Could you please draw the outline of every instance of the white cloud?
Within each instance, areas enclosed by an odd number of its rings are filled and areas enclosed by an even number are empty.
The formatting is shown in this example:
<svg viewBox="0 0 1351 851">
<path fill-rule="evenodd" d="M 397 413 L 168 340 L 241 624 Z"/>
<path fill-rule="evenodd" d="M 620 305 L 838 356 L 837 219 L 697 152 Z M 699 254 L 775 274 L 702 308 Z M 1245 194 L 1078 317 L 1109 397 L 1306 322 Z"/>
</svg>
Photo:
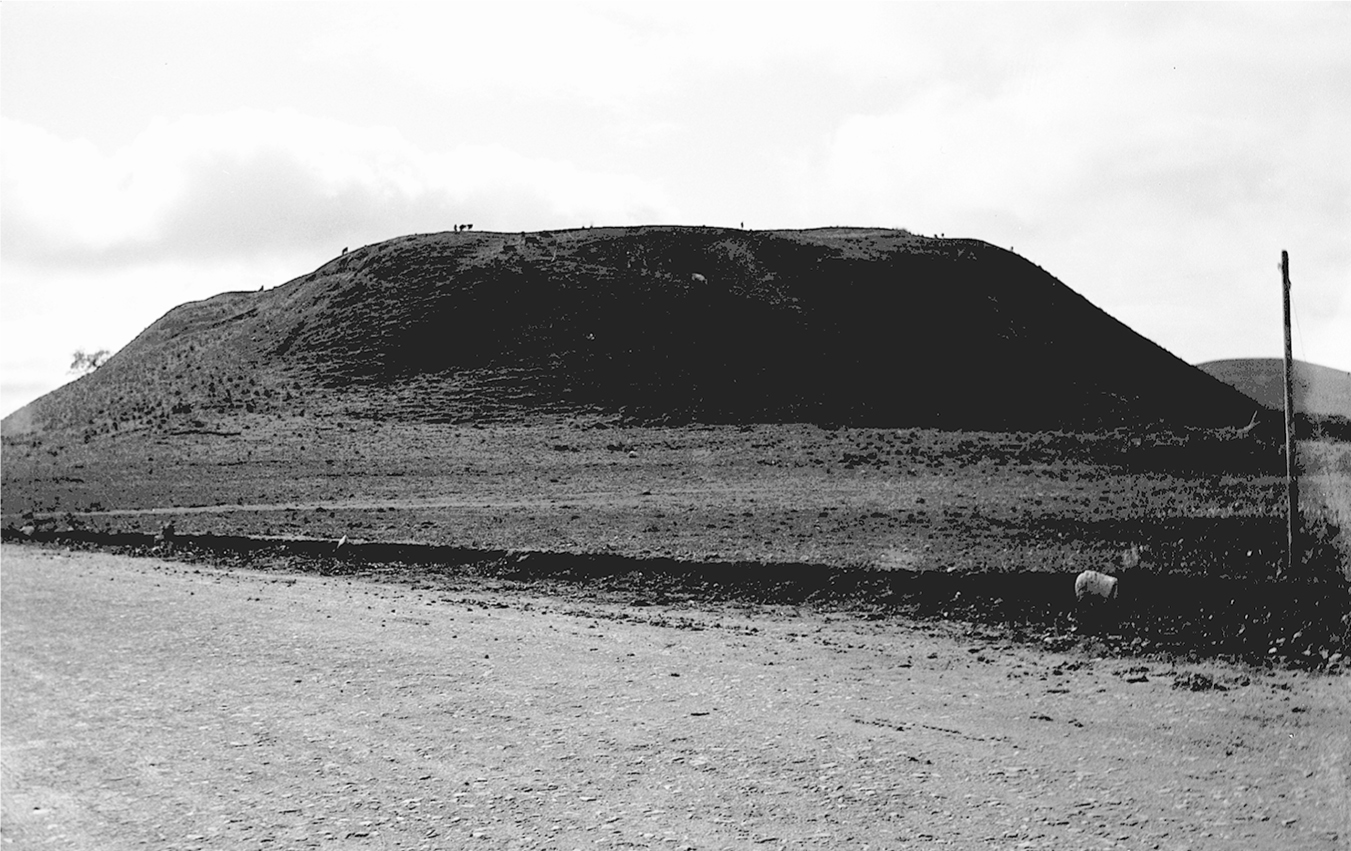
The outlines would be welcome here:
<svg viewBox="0 0 1351 851">
<path fill-rule="evenodd" d="M 520 102 L 563 100 L 610 107 L 632 102 L 634 98 L 688 87 L 696 78 L 724 74 L 731 68 L 753 68 L 793 47 L 800 39 L 773 39 L 797 18 L 766 7 L 635 4 L 473 4 L 394 4 L 346 10 L 349 16 L 331 24 L 307 49 L 308 59 L 335 64 L 374 62 L 408 84 L 434 91 L 440 96 L 497 97 L 505 91 Z"/>
<path fill-rule="evenodd" d="M 473 220 L 479 228 L 561 227 L 590 221 L 625 222 L 662 217 L 669 207 L 660 187 L 632 176 L 587 172 L 567 162 L 525 157 L 504 146 L 464 146 L 445 151 L 420 151 L 394 129 L 359 126 L 287 112 L 245 111 L 156 121 L 129 145 L 108 155 L 79 140 L 64 140 L 22 122 L 4 120 L 3 247 L 8 260 L 41 264 L 143 262 L 166 258 L 244 257 L 344 241 L 372 241 L 409 232 L 447 230 L 457 223 Z"/>
<path fill-rule="evenodd" d="M 1275 259 L 1290 249 L 1306 355 L 1316 362 L 1351 369 L 1351 60 L 1345 48 L 1351 20 L 1348 4 L 689 4 L 455 4 L 368 5 L 168 4 L 161 8 L 105 4 L 75 13 L 50 3 L 7 7 L 1 192 L 5 385 L 20 367 L 10 353 L 49 344 L 28 329 L 54 322 L 48 359 L 62 377 L 72 348 L 114 347 L 185 299 L 284 281 L 351 245 L 473 221 L 478 230 L 656 222 L 747 224 L 752 227 L 874 224 L 977 237 L 1018 250 L 1118 317 L 1187 359 L 1280 354 Z M 46 299 L 59 307 L 24 313 Z"/>
<path fill-rule="evenodd" d="M 147 185 L 148 173 L 137 174 L 125 157 L 107 157 L 86 141 L 68 140 L 21 122 L 3 119 L 3 182 L 0 187 L 4 225 L 4 253 L 12 257 L 33 250 L 51 250 L 50 243 L 99 251 L 119 242 L 148 235 L 149 222 L 146 217 L 147 195 L 164 195 L 166 190 Z"/>
<path fill-rule="evenodd" d="M 1073 144 L 1047 116 L 1044 102 L 1025 103 L 1019 98 L 988 100 L 944 86 L 914 98 L 901 109 L 881 115 L 855 115 L 846 120 L 835 133 L 824 171 L 825 191 L 835 198 L 860 199 L 875 207 L 873 215 L 942 224 L 971 210 L 997 209 L 1019 218 L 1036 218 L 1049 200 L 1079 179 L 1084 163 L 1067 150 Z"/>
</svg>

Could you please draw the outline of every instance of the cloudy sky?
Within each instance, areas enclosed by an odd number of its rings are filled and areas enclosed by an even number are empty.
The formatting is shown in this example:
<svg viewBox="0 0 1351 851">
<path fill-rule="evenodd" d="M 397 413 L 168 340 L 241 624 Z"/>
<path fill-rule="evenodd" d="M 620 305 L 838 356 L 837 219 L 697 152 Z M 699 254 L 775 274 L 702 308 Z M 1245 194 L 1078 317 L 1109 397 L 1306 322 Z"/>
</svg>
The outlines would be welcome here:
<svg viewBox="0 0 1351 851">
<path fill-rule="evenodd" d="M 850 224 L 973 237 L 1016 250 L 1122 321 L 1187 361 L 1281 355 L 1279 252 L 1290 251 L 1296 315 L 1295 357 L 1351 372 L 1351 3 L 1312 4 L 640 3 L 603 4 L 54 3 L 8 0 L 0 5 L 0 414 L 65 383 L 74 350 L 118 349 L 174 305 L 226 291 L 270 287 L 306 273 L 348 247 L 472 221 L 476 230 L 537 230 L 585 225 L 666 223 L 781 228 Z"/>
</svg>

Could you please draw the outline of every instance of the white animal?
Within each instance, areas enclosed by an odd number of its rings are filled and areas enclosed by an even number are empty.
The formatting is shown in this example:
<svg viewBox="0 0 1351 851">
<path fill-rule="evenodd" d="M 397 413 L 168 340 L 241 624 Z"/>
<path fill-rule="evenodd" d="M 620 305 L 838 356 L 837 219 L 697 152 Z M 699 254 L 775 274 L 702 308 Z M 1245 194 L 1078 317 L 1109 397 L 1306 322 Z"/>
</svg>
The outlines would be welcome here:
<svg viewBox="0 0 1351 851">
<path fill-rule="evenodd" d="M 1086 570 L 1077 576 L 1075 583 L 1076 599 L 1081 603 L 1087 602 L 1116 600 L 1119 594 L 1117 577 L 1096 570 Z M 1138 568 L 1149 552 L 1148 546 L 1136 544 L 1124 551 L 1116 560 L 1120 574 Z"/>
<path fill-rule="evenodd" d="M 1087 598 L 1095 598 L 1103 600 L 1113 600 L 1117 598 L 1118 588 L 1118 579 L 1097 571 L 1087 570 L 1078 575 L 1075 581 L 1075 594 L 1078 601 L 1083 602 Z"/>
</svg>

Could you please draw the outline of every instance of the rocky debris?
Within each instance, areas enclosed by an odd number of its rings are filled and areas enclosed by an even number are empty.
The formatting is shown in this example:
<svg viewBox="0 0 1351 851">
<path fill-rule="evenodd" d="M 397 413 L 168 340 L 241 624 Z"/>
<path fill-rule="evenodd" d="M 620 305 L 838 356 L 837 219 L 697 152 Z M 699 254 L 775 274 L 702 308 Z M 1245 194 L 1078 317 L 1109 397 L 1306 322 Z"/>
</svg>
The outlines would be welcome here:
<svg viewBox="0 0 1351 851">
<path fill-rule="evenodd" d="M 1218 682 L 1211 675 L 1195 671 L 1176 674 L 1172 686 L 1176 689 L 1183 689 L 1191 691 L 1227 691 L 1228 687 Z"/>
</svg>

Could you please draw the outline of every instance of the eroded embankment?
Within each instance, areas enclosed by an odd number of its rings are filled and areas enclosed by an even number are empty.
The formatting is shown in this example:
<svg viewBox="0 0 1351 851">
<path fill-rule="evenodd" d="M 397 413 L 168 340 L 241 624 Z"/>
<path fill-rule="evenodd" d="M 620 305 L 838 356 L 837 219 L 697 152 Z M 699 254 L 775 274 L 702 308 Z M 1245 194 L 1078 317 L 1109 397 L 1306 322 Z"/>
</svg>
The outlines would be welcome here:
<svg viewBox="0 0 1351 851">
<path fill-rule="evenodd" d="M 495 590 L 518 590 L 642 606 L 655 603 L 785 605 L 847 611 L 869 618 L 953 619 L 1004 629 L 1012 639 L 1063 649 L 1079 644 L 1095 651 L 1127 655 L 1158 653 L 1231 658 L 1253 663 L 1345 670 L 1351 644 L 1351 594 L 1345 581 L 1338 579 L 1245 580 L 1128 572 L 1121 578 L 1119 599 L 1094 611 L 1081 610 L 1073 594 L 1073 575 L 1057 573 L 958 573 L 837 567 L 798 563 L 696 562 L 617 555 L 491 550 L 403 543 L 364 543 L 339 546 L 331 541 L 204 535 L 157 541 L 154 535 L 80 531 L 23 533 L 5 528 L 3 540 L 113 551 L 228 567 L 361 577 L 447 591 L 489 583 Z"/>
</svg>

